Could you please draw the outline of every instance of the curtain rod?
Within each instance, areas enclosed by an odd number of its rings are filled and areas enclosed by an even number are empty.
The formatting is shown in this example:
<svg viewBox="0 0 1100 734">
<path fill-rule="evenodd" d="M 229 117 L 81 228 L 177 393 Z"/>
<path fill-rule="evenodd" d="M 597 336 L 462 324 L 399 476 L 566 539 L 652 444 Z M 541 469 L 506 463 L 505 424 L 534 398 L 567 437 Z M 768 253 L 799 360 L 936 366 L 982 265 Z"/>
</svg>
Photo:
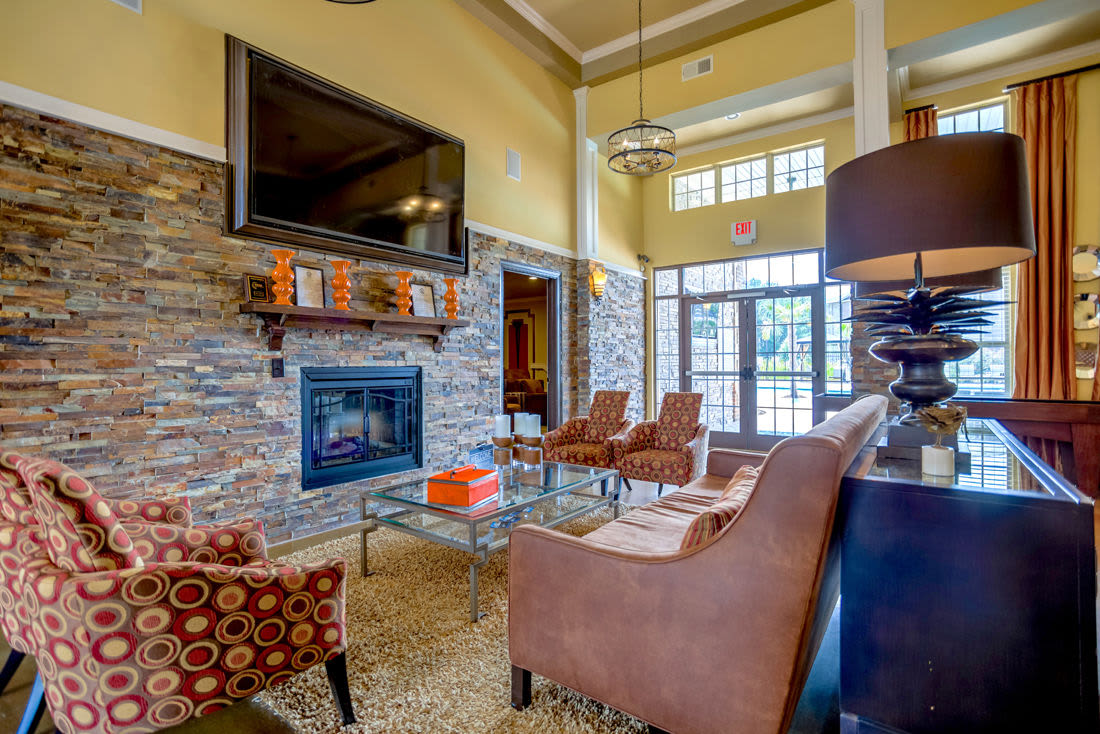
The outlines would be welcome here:
<svg viewBox="0 0 1100 734">
<path fill-rule="evenodd" d="M 1035 83 L 1051 80 L 1094 70 L 1100 69 L 1100 63 L 1094 64 L 1050 75 L 1011 84 L 1006 86 L 1003 91 L 1007 92 L 1016 88 Z"/>
<path fill-rule="evenodd" d="M 923 111 L 928 109 L 937 108 L 935 103 L 908 109 L 904 110 L 904 114 L 908 114 Z"/>
</svg>

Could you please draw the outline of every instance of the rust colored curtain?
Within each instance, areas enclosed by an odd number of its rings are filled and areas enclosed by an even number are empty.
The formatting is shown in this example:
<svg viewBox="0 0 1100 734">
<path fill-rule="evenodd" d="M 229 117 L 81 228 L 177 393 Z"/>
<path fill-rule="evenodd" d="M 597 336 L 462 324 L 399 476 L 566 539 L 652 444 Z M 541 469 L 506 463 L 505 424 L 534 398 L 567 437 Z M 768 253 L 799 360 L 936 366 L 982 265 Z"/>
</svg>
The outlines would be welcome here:
<svg viewBox="0 0 1100 734">
<path fill-rule="evenodd" d="M 1030 84 L 1012 91 L 1015 108 L 1015 132 L 1025 139 L 1038 255 L 1019 265 L 1014 354 L 1015 398 L 1070 400 L 1076 399 L 1072 309 L 1073 292 L 1071 263 L 1075 224 L 1075 176 L 1077 112 L 1076 75 Z"/>
<path fill-rule="evenodd" d="M 910 141 L 938 135 L 938 115 L 934 105 L 907 111 L 904 116 L 905 128 L 905 141 Z"/>
</svg>

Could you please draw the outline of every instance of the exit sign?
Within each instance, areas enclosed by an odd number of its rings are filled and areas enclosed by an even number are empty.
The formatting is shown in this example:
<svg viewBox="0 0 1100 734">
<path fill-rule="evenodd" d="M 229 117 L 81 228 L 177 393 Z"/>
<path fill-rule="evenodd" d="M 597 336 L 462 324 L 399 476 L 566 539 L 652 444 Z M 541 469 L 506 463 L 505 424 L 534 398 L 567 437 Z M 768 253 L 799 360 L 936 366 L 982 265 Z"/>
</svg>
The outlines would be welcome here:
<svg viewBox="0 0 1100 734">
<path fill-rule="evenodd" d="M 731 243 L 739 246 L 755 244 L 757 237 L 757 224 L 756 220 L 749 220 L 745 221 L 731 223 Z"/>
</svg>

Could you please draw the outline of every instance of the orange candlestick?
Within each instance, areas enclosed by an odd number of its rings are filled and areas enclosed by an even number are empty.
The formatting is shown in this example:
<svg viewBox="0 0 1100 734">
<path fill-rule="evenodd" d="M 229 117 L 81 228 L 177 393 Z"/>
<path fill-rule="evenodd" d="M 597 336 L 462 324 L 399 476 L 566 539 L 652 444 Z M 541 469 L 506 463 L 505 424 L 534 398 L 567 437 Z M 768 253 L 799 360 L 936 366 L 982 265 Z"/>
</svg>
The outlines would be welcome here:
<svg viewBox="0 0 1100 734">
<path fill-rule="evenodd" d="M 412 303 L 410 281 L 413 273 L 406 271 L 397 271 L 396 274 L 399 280 L 398 286 L 396 289 L 398 312 L 399 315 L 411 315 L 410 310 Z"/>
<path fill-rule="evenodd" d="M 274 281 L 273 291 L 276 296 L 275 305 L 293 305 L 290 300 L 290 296 L 294 291 L 293 285 L 294 273 L 289 264 L 291 258 L 295 255 L 295 251 L 278 249 L 270 251 L 278 263 L 271 274 Z"/>
<path fill-rule="evenodd" d="M 348 261 L 339 260 L 331 262 L 335 271 L 335 275 L 332 280 L 334 308 L 338 310 L 350 310 L 348 303 L 351 299 L 350 292 L 350 288 L 351 282 L 347 274 L 347 270 L 351 263 Z"/>
<path fill-rule="evenodd" d="M 457 320 L 458 300 L 458 295 L 455 286 L 457 282 L 457 278 L 444 278 L 447 288 L 444 295 L 446 319 Z"/>
</svg>

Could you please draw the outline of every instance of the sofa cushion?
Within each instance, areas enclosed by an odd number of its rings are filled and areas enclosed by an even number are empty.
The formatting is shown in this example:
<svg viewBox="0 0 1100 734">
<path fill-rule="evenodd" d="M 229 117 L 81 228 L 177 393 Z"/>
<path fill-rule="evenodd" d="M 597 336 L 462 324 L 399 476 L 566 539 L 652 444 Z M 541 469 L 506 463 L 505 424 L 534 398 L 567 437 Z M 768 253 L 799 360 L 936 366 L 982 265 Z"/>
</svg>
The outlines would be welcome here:
<svg viewBox="0 0 1100 734">
<path fill-rule="evenodd" d="M 703 396 L 699 393 L 666 393 L 664 397 L 657 421 L 655 448 L 670 451 L 676 451 L 691 441 L 694 437 L 699 425 L 699 418 Z"/>
<path fill-rule="evenodd" d="M 727 481 L 726 477 L 714 475 L 703 475 L 688 486 L 631 511 L 624 516 L 593 531 L 585 536 L 587 540 L 618 549 L 646 552 L 666 552 L 678 550 L 684 534 L 693 519 L 718 499 Z"/>
<path fill-rule="evenodd" d="M 743 490 L 743 485 L 747 480 L 750 490 L 754 486 L 758 476 L 758 468 L 750 465 L 741 465 L 730 479 L 723 491 L 721 499 L 724 499 L 729 496 Z"/>
<path fill-rule="evenodd" d="M 16 464 L 19 474 L 30 491 L 35 515 L 46 535 L 46 548 L 55 566 L 73 572 L 89 572 L 130 568 L 142 568 L 144 564 L 116 515 L 101 495 L 86 481 L 65 465 L 53 461 L 23 459 Z"/>
<path fill-rule="evenodd" d="M 756 483 L 756 470 L 751 467 L 741 467 L 750 471 L 743 472 L 739 470 L 726 486 L 719 500 L 696 516 L 685 531 L 680 547 L 685 550 L 705 543 L 716 536 L 728 525 L 735 521 L 751 495 Z"/>
<path fill-rule="evenodd" d="M 586 441 L 593 443 L 599 443 L 616 434 L 622 426 L 630 393 L 626 391 L 602 391 L 596 391 L 593 399 L 586 429 Z"/>
</svg>

